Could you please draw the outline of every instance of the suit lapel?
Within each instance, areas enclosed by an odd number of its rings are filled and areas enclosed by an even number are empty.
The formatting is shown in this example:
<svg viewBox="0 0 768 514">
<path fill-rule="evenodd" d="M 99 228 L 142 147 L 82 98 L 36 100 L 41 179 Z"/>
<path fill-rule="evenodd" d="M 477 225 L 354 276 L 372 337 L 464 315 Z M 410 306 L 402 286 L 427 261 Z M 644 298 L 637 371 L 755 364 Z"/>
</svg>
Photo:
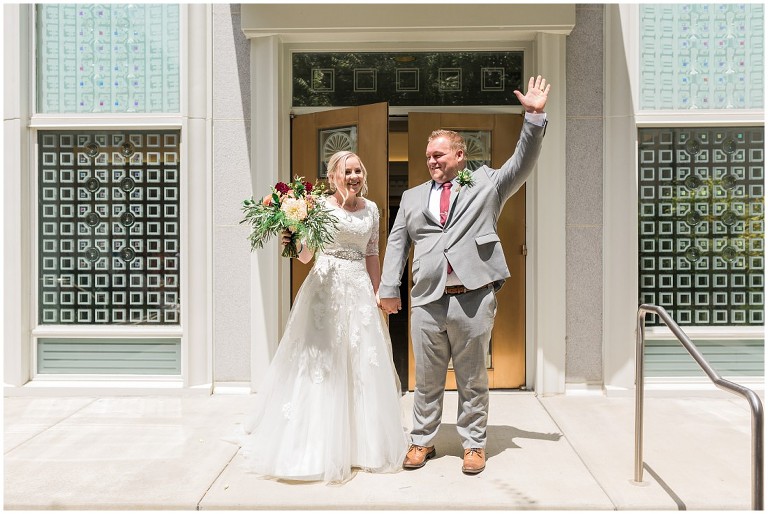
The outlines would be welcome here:
<svg viewBox="0 0 768 514">
<path fill-rule="evenodd" d="M 421 194 L 421 203 L 423 210 L 425 216 L 436 224 L 440 225 L 439 221 L 429 209 L 429 205 L 430 195 L 432 190 L 433 184 L 433 180 L 423 184 L 424 191 Z"/>
</svg>

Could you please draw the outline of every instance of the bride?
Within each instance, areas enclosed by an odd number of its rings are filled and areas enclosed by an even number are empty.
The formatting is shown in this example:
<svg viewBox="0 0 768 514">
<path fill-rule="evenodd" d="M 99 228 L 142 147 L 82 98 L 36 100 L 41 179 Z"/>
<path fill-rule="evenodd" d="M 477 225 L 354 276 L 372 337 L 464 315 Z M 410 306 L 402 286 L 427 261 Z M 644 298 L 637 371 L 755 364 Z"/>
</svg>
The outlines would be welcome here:
<svg viewBox="0 0 768 514">
<path fill-rule="evenodd" d="M 328 180 L 332 194 L 323 200 L 339 220 L 333 242 L 316 254 L 302 242 L 298 259 L 307 264 L 315 256 L 315 263 L 297 295 L 278 349 L 257 394 L 257 407 L 244 427 L 246 434 L 240 442 L 248 469 L 266 477 L 307 481 L 346 482 L 359 469 L 374 472 L 399 471 L 407 448 L 407 437 L 401 422 L 399 381 L 394 368 L 388 329 L 377 306 L 376 295 L 380 280 L 380 265 L 378 256 L 379 212 L 375 203 L 362 197 L 367 191 L 366 170 L 356 153 L 343 151 L 333 155 L 328 164 Z M 291 238 L 284 233 L 283 245 Z"/>
</svg>

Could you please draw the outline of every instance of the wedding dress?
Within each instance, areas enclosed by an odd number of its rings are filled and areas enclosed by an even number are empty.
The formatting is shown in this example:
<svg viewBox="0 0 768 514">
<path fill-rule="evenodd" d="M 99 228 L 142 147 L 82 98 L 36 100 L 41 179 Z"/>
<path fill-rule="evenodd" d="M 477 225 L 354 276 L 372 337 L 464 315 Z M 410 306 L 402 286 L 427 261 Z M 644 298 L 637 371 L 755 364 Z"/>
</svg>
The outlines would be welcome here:
<svg viewBox="0 0 768 514">
<path fill-rule="evenodd" d="M 247 469 L 267 477 L 294 480 L 319 480 L 327 482 L 343 482 L 352 478 L 355 468 L 376 472 L 392 472 L 400 470 L 407 447 L 407 436 L 401 422 L 400 385 L 393 363 L 390 337 L 382 314 L 377 306 L 372 285 L 365 264 L 365 255 L 378 254 L 379 212 L 374 202 L 365 199 L 365 207 L 355 212 L 348 212 L 326 201 L 339 221 L 333 242 L 315 256 L 315 263 L 296 296 L 282 339 L 258 392 L 255 412 L 243 427 L 247 435 L 240 441 Z"/>
</svg>

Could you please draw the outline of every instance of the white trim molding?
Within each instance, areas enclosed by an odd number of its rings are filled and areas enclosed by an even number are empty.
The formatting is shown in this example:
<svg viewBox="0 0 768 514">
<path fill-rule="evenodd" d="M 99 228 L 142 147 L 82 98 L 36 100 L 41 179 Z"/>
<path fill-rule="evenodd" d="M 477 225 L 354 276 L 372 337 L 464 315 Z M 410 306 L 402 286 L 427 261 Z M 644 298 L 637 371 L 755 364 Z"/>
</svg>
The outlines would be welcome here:
<svg viewBox="0 0 768 514">
<path fill-rule="evenodd" d="M 190 4 L 181 8 L 183 20 L 182 60 L 186 74 L 182 79 L 182 102 L 185 125 L 182 134 L 182 150 L 186 163 L 186 191 L 182 198 L 182 241 L 182 250 L 186 256 L 186 266 L 182 273 L 182 285 L 187 284 L 183 291 L 182 310 L 182 375 L 185 387 L 213 387 L 213 237 L 213 204 L 212 99 L 213 91 L 211 79 L 213 67 L 212 6 L 208 4 Z"/>
<path fill-rule="evenodd" d="M 535 343 L 535 360 L 534 375 L 535 391 L 541 395 L 565 393 L 566 328 L 566 115 L 566 35 L 539 33 L 536 40 L 535 61 L 535 74 L 545 76 L 548 82 L 554 85 L 548 99 L 546 109 L 549 122 L 532 184 L 534 188 L 533 222 L 534 234 L 528 258 L 533 260 L 533 283 L 526 286 L 533 297 L 533 326 L 531 330 Z"/>
<path fill-rule="evenodd" d="M 281 45 L 277 36 L 251 39 L 251 122 L 252 126 L 251 165 L 252 194 L 258 198 L 261 191 L 267 190 L 277 182 L 284 168 L 289 176 L 288 163 L 282 160 L 280 128 L 284 120 L 280 113 L 281 84 L 284 73 L 280 65 Z M 275 300 L 287 294 L 286 288 L 281 287 L 281 269 L 283 265 L 280 260 L 276 241 L 251 253 L 251 340 L 250 361 L 251 384 L 254 389 L 258 386 L 277 348 L 281 328 L 279 311 L 281 302 Z M 276 296 L 275 291 L 281 292 Z"/>
<path fill-rule="evenodd" d="M 282 42 L 325 42 L 329 41 L 360 42 L 426 41 L 434 42 L 477 41 L 500 41 L 512 39 L 533 40 L 538 33 L 569 35 L 575 24 L 575 4 L 451 4 L 448 8 L 424 4 L 344 4 L 342 17 L 338 13 L 338 6 L 318 4 L 266 4 L 241 6 L 243 32 L 249 38 L 279 36 Z"/>
<path fill-rule="evenodd" d="M 29 310 L 31 283 L 29 263 L 31 259 L 30 243 L 29 196 L 29 138 L 27 127 L 29 122 L 30 88 L 29 80 L 32 63 L 30 48 L 30 20 L 33 4 L 5 4 L 3 9 L 4 83 L 3 95 L 4 111 L 3 148 L 4 152 L 3 193 L 3 307 L 4 379 L 6 384 L 17 387 L 29 381 L 30 358 L 29 334 L 30 318 Z M 7 80 L 10 76 L 16 80 Z"/>
<path fill-rule="evenodd" d="M 603 380 L 606 390 L 626 390 L 634 388 L 634 343 L 638 293 L 637 276 L 638 265 L 637 242 L 636 132 L 632 90 L 628 74 L 632 61 L 628 60 L 625 45 L 631 38 L 622 22 L 619 5 L 606 5 L 605 12 L 604 102 L 605 122 L 603 152 L 603 197 L 604 201 L 603 218 Z"/>
<path fill-rule="evenodd" d="M 677 127 L 706 126 L 763 126 L 765 122 L 765 112 L 761 110 L 735 110 L 723 111 L 702 109 L 694 111 L 645 111 L 636 113 L 636 121 L 637 127 L 662 127 L 673 126 Z"/>
</svg>

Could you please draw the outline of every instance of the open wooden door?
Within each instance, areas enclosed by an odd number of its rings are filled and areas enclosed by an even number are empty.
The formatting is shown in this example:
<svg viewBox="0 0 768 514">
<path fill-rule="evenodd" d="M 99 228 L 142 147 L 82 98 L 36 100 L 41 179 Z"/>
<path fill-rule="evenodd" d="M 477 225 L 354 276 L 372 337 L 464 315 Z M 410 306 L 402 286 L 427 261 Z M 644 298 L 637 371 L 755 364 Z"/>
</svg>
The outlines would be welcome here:
<svg viewBox="0 0 768 514">
<path fill-rule="evenodd" d="M 498 231 L 511 275 L 497 295 L 498 305 L 487 362 L 490 388 L 521 388 L 525 383 L 525 185 L 504 206 L 498 224 Z M 463 114 L 409 113 L 408 125 L 409 171 L 409 187 L 413 187 L 430 179 L 425 156 L 428 137 L 432 131 L 440 128 L 454 130 L 462 134 L 467 142 L 467 153 L 468 167 L 474 169 L 485 163 L 494 168 L 499 168 L 514 152 L 523 122 L 522 115 L 502 114 Z M 409 389 L 414 389 L 415 375 L 412 345 L 409 339 Z M 449 369 L 446 384 L 446 388 L 455 389 L 456 385 L 453 370 Z"/>
<path fill-rule="evenodd" d="M 326 164 L 332 154 L 341 150 L 349 150 L 359 155 L 368 173 L 368 198 L 377 204 L 381 216 L 380 231 L 380 258 L 383 258 L 387 238 L 388 200 L 388 106 L 386 102 L 355 107 L 337 109 L 309 114 L 295 116 L 292 121 L 291 166 L 292 176 L 302 176 L 312 183 L 324 177 Z M 293 258 L 291 268 L 291 303 L 311 268 L 312 262 L 304 264 Z"/>
</svg>

